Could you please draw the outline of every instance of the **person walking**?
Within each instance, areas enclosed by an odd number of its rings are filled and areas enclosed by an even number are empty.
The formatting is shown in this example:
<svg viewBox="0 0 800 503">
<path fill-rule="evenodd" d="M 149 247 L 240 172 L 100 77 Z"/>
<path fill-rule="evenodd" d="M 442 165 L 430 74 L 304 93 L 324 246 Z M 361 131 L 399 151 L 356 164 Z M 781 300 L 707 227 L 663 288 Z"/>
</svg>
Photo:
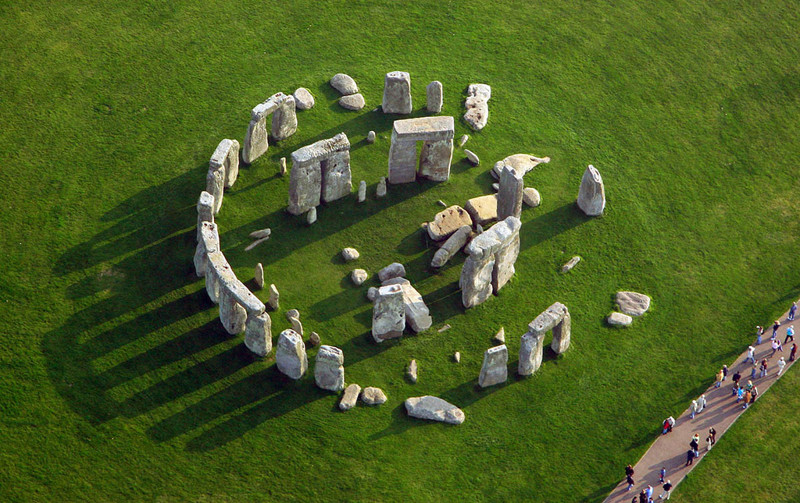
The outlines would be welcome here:
<svg viewBox="0 0 800 503">
<path fill-rule="evenodd" d="M 692 400 L 690 407 L 690 419 L 694 419 L 695 416 L 697 412 L 698 405 L 697 400 Z"/>
<path fill-rule="evenodd" d="M 711 437 L 711 441 L 712 447 L 716 442 L 716 430 L 712 427 L 710 428 L 709 429 L 709 436 Z"/>
<path fill-rule="evenodd" d="M 709 452 L 713 445 L 712 440 L 710 433 L 709 433 L 706 438 L 707 448 L 707 452 L 708 450 Z"/>
<path fill-rule="evenodd" d="M 747 390 L 744 395 L 744 402 L 742 408 L 742 409 L 746 409 L 747 408 L 752 396 L 752 392 L 749 390 Z"/>
<path fill-rule="evenodd" d="M 738 370 L 735 374 L 734 372 L 733 379 L 732 377 L 734 384 L 738 385 L 741 378 L 741 375 Z"/>
<path fill-rule="evenodd" d="M 759 377 L 763 378 L 767 376 L 768 374 L 768 366 L 767 359 L 762 359 L 760 367 L 760 372 Z"/>
<path fill-rule="evenodd" d="M 791 348 L 789 361 L 794 361 L 795 359 L 796 354 L 797 350 L 797 344 L 795 343 L 793 343 Z"/>
<path fill-rule="evenodd" d="M 773 357 L 776 353 L 778 350 L 782 351 L 782 348 L 779 340 L 777 338 L 772 340 L 771 346 L 772 348 L 772 352 L 769 358 Z"/>
<path fill-rule="evenodd" d="M 705 409 L 706 403 L 707 405 L 706 399 L 704 394 L 703 394 L 698 398 L 697 402 L 698 406 L 697 413 L 699 413 Z"/>
<path fill-rule="evenodd" d="M 750 379 L 756 379 L 757 375 L 757 365 L 754 361 L 751 371 L 751 374 Z"/>
<path fill-rule="evenodd" d="M 659 496 L 659 499 L 664 499 L 669 500 L 672 487 L 671 481 L 667 479 L 666 483 L 663 484 L 662 488 L 664 492 Z"/>
<path fill-rule="evenodd" d="M 634 484 L 633 474 L 635 473 L 633 468 L 631 464 L 627 465 L 625 469 L 626 479 L 628 486 L 627 490 L 630 491 Z"/>
<path fill-rule="evenodd" d="M 723 379 L 721 380 L 725 381 L 728 375 L 728 369 L 727 365 L 723 365 L 722 369 L 723 373 Z"/>
<path fill-rule="evenodd" d="M 649 503 L 653 502 L 652 497 L 654 490 L 652 486 L 650 485 L 649 484 L 645 490 L 646 498 L 647 503 L 648 502 Z"/>
<path fill-rule="evenodd" d="M 751 345 L 752 346 L 748 346 L 748 355 L 744 362 L 744 363 L 748 363 L 750 362 L 755 363 L 754 352 L 755 352 L 755 348 Z"/>
<path fill-rule="evenodd" d="M 719 388 L 721 385 L 723 378 L 723 372 L 721 368 L 717 373 L 716 376 L 715 388 Z"/>
<path fill-rule="evenodd" d="M 756 340 L 756 345 L 760 345 L 762 342 L 762 336 L 764 332 L 764 328 L 760 326 L 757 325 L 756 328 L 757 339 Z"/>
<path fill-rule="evenodd" d="M 744 397 L 744 389 L 742 388 L 738 388 L 737 392 L 737 396 L 736 403 L 739 403 Z"/>
<path fill-rule="evenodd" d="M 689 466 L 693 464 L 693 461 L 695 457 L 695 451 L 690 448 L 687 452 L 687 460 L 685 466 Z"/>
<path fill-rule="evenodd" d="M 666 468 L 662 466 L 661 470 L 660 471 L 660 476 L 659 483 L 663 484 L 665 481 L 666 472 Z"/>
<path fill-rule="evenodd" d="M 699 436 L 696 432 L 691 440 L 689 445 L 695 452 L 697 456 L 697 454 L 699 450 Z"/>
<path fill-rule="evenodd" d="M 793 302 L 792 306 L 791 306 L 787 317 L 788 321 L 794 321 L 795 315 L 797 311 L 797 302 Z"/>
<path fill-rule="evenodd" d="M 778 329 L 780 328 L 780 324 L 779 320 L 776 320 L 772 326 L 772 334 L 771 339 L 773 339 L 776 337 Z"/>
<path fill-rule="evenodd" d="M 786 344 L 789 340 L 794 341 L 794 329 L 793 325 L 790 325 L 787 329 L 786 336 L 784 341 L 783 344 Z"/>
<path fill-rule="evenodd" d="M 750 404 L 751 406 L 755 401 L 756 400 L 759 393 L 758 394 L 758 389 L 755 385 L 751 393 L 751 397 Z"/>
<path fill-rule="evenodd" d="M 786 365 L 786 362 L 783 356 L 778 360 L 777 364 L 778 368 L 777 376 L 775 377 L 779 377 L 782 373 Z"/>
</svg>

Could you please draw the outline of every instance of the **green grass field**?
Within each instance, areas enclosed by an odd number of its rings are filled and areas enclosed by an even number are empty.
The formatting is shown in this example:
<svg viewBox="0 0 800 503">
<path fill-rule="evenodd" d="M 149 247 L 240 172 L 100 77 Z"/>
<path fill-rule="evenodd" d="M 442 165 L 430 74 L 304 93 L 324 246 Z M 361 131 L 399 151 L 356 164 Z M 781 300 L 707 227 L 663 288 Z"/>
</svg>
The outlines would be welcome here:
<svg viewBox="0 0 800 503">
<path fill-rule="evenodd" d="M 247 2 L 40 2 L 0 4 L 0 110 L 2 150 L 0 317 L 0 497 L 5 501 L 393 501 L 601 501 L 622 477 L 621 468 L 643 455 L 666 415 L 677 415 L 750 340 L 753 325 L 769 323 L 800 295 L 797 212 L 800 105 L 800 16 L 794 3 L 616 2 Z M 253 359 L 238 337 L 227 336 L 193 269 L 195 207 L 212 151 L 223 137 L 243 140 L 252 107 L 277 91 L 290 92 L 302 85 L 315 93 L 316 107 L 298 114 L 299 131 L 240 172 L 239 182 L 226 194 L 218 220 L 224 252 L 240 279 L 250 282 L 257 261 L 281 292 L 281 310 L 272 315 L 274 336 L 289 326 L 283 311 L 298 308 L 306 329 L 344 350 L 347 381 L 385 389 L 390 401 L 379 407 L 337 412 L 338 397 L 315 388 L 312 374 L 293 384 L 278 376 L 273 358 Z M 525 177 L 543 195 L 541 207 L 523 210 L 522 247 L 515 277 L 496 298 L 464 313 L 457 285 L 463 256 L 435 274 L 427 269 L 433 254 L 418 227 L 440 210 L 437 199 L 453 205 L 492 191 L 489 170 L 496 160 L 520 152 L 553 158 Z M 386 172 L 392 117 L 377 112 L 386 71 L 409 71 L 416 117 L 424 115 L 426 83 L 444 82 L 444 114 L 461 118 L 465 86 L 478 81 L 492 85 L 489 125 L 466 144 L 483 162 L 472 168 L 457 148 L 449 182 L 393 186 L 385 199 L 374 199 L 375 184 Z M 784 379 L 721 440 L 719 446 L 675 494 L 679 501 L 718 501 L 757 493 L 781 502 L 797 499 L 790 486 L 773 493 L 774 477 L 793 461 L 800 399 Z M 322 207 L 312 228 L 285 213 L 288 179 L 277 176 L 277 161 L 295 149 L 342 131 L 350 137 L 354 183 L 368 181 L 368 203 L 357 206 L 355 196 Z M 536 376 L 481 391 L 475 389 L 483 352 L 500 326 L 505 326 L 513 367 L 526 324 L 556 300 L 566 304 L 573 316 L 572 348 L 560 358 L 549 353 Z M 401 261 L 431 309 L 435 327 L 453 326 L 377 345 L 369 341 L 371 307 L 364 295 L 374 278 L 358 289 L 346 278 L 354 265 L 374 272 L 392 261 Z M 404 414 L 404 398 L 434 394 L 463 407 L 467 421 L 458 427 L 412 420 Z M 654 297 L 650 312 L 627 330 L 610 330 L 603 321 L 619 288 L 641 291 Z M 582 173 L 590 162 L 600 170 L 606 185 L 607 211 L 602 218 L 587 219 L 573 206 Z M 327 82 L 337 71 L 353 75 L 368 103 L 362 112 L 343 111 Z M 272 227 L 272 240 L 245 254 L 249 231 Z M 402 375 L 411 357 L 420 363 L 419 383 L 411 386 Z M 346 266 L 337 256 L 345 245 L 360 249 L 360 261 Z M 567 276 L 557 271 L 575 253 L 585 259 Z M 758 473 L 741 486 L 743 468 L 757 462 Z M 374 146 L 362 141 L 370 129 L 379 133 Z M 457 120 L 456 137 L 469 130 Z"/>
</svg>

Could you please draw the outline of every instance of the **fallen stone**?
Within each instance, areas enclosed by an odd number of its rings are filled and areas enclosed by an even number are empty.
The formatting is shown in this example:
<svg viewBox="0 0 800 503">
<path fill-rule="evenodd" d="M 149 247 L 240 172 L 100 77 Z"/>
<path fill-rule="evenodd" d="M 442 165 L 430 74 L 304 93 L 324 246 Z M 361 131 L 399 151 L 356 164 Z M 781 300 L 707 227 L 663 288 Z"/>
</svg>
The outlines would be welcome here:
<svg viewBox="0 0 800 503">
<path fill-rule="evenodd" d="M 505 344 L 505 334 L 504 327 L 501 327 L 494 337 L 494 342 L 501 344 Z"/>
<path fill-rule="evenodd" d="M 350 95 L 358 93 L 358 87 L 353 79 L 348 74 L 338 73 L 331 78 L 330 83 L 331 86 L 343 95 Z"/>
<path fill-rule="evenodd" d="M 426 96 L 427 100 L 426 107 L 428 112 L 435 113 L 441 112 L 443 101 L 443 87 L 441 82 L 437 81 L 431 81 L 426 88 Z"/>
<path fill-rule="evenodd" d="M 443 240 L 447 238 L 465 225 L 472 227 L 473 222 L 468 212 L 460 206 L 454 205 L 436 214 L 435 219 L 428 224 L 427 231 L 430 238 L 435 241 Z"/>
<path fill-rule="evenodd" d="M 464 134 L 464 135 L 461 136 L 459 140 L 459 146 L 460 148 L 464 146 L 470 138 L 469 135 Z"/>
<path fill-rule="evenodd" d="M 538 207 L 541 203 L 541 198 L 540 194 L 537 189 L 528 187 L 523 189 L 523 201 L 527 206 L 532 207 Z"/>
<path fill-rule="evenodd" d="M 343 249 L 341 253 L 342 257 L 346 262 L 350 262 L 358 259 L 360 255 L 358 251 L 354 248 L 347 247 Z"/>
<path fill-rule="evenodd" d="M 468 86 L 467 93 L 468 96 L 472 96 L 482 98 L 488 101 L 491 99 L 491 87 L 486 84 L 475 83 Z"/>
<path fill-rule="evenodd" d="M 320 347 L 316 356 L 314 373 L 316 385 L 322 389 L 338 392 L 344 389 L 345 379 L 345 374 L 343 365 L 344 357 L 342 350 L 336 347 L 324 345 Z"/>
<path fill-rule="evenodd" d="M 469 214 L 473 222 L 480 225 L 484 225 L 498 220 L 498 199 L 497 195 L 491 194 L 470 199 L 465 204 L 464 208 Z"/>
<path fill-rule="evenodd" d="M 437 332 L 440 333 L 450 329 L 452 327 L 448 324 L 446 324 L 439 328 Z"/>
<path fill-rule="evenodd" d="M 317 221 L 317 212 L 316 207 L 313 207 L 307 211 L 307 221 L 308 225 L 311 225 Z"/>
<path fill-rule="evenodd" d="M 437 203 L 438 205 L 446 208 L 447 206 L 447 205 L 444 201 L 440 200 L 437 200 Z"/>
<path fill-rule="evenodd" d="M 259 289 L 262 289 L 264 285 L 264 272 L 262 263 L 257 263 L 254 274 L 254 279 L 256 284 Z"/>
<path fill-rule="evenodd" d="M 402 288 L 398 285 L 389 285 L 380 287 L 373 306 L 372 334 L 375 341 L 379 343 L 385 340 L 395 338 L 401 337 L 406 324 L 405 309 Z"/>
<path fill-rule="evenodd" d="M 383 113 L 400 114 L 409 114 L 412 110 L 412 105 L 410 75 L 407 72 L 397 71 L 386 73 L 385 78 L 382 108 Z"/>
<path fill-rule="evenodd" d="M 434 255 L 431 263 L 431 267 L 436 268 L 442 267 L 445 264 L 465 246 L 468 239 L 471 234 L 471 228 L 467 225 L 463 226 L 449 237 L 442 246 Z"/>
<path fill-rule="evenodd" d="M 363 96 L 359 93 L 351 95 L 343 96 L 338 101 L 339 105 L 346 109 L 354 111 L 362 110 L 365 105 L 365 101 Z"/>
<path fill-rule="evenodd" d="M 367 292 L 367 297 L 370 302 L 374 302 L 377 297 L 378 293 L 378 289 L 374 287 L 370 287 Z"/>
<path fill-rule="evenodd" d="M 523 176 L 532 170 L 541 163 L 550 163 L 550 157 L 545 157 L 541 158 L 527 154 L 514 154 L 503 159 L 495 164 L 491 172 L 492 175 L 495 179 L 499 179 L 503 166 L 509 166 Z"/>
<path fill-rule="evenodd" d="M 292 379 L 300 379 L 306 371 L 308 367 L 307 357 L 304 344 L 301 336 L 293 330 L 288 329 L 281 332 L 279 337 L 276 352 L 276 362 L 278 370 Z"/>
<path fill-rule="evenodd" d="M 321 341 L 320 335 L 315 332 L 311 332 L 309 339 L 309 345 L 312 347 L 316 347 L 320 345 Z"/>
<path fill-rule="evenodd" d="M 255 241 L 246 247 L 244 251 L 249 251 L 255 248 L 256 247 L 269 239 L 269 236 L 262 238 Z"/>
<path fill-rule="evenodd" d="M 382 389 L 375 387 L 368 387 L 363 389 L 361 393 L 361 399 L 365 404 L 370 405 L 379 405 L 384 403 L 388 400 L 386 396 Z"/>
<path fill-rule="evenodd" d="M 287 321 L 291 321 L 292 317 L 298 320 L 300 319 L 300 314 L 298 310 L 296 309 L 289 309 L 285 314 Z"/>
<path fill-rule="evenodd" d="M 346 387 L 343 395 L 339 405 L 340 410 L 345 411 L 352 409 L 355 405 L 361 391 L 361 387 L 357 384 L 351 384 Z"/>
<path fill-rule="evenodd" d="M 460 424 L 464 422 L 465 417 L 463 411 L 457 407 L 437 397 L 428 395 L 426 396 L 408 398 L 405 402 L 405 406 L 408 414 L 412 417 L 423 419 L 443 422 L 451 424 Z"/>
<path fill-rule="evenodd" d="M 601 175 L 594 166 L 589 165 L 583 175 L 577 200 L 578 207 L 588 216 L 598 216 L 603 214 L 606 202 L 605 199 L 604 186 Z"/>
<path fill-rule="evenodd" d="M 406 320 L 407 326 L 416 333 L 426 330 L 432 325 L 432 320 L 429 310 L 420 294 L 411 284 L 407 279 L 400 277 L 396 277 L 383 282 L 383 286 L 393 285 L 399 285 L 402 289 Z"/>
<path fill-rule="evenodd" d="M 631 316 L 622 313 L 616 312 L 612 312 L 607 319 L 607 324 L 615 326 L 629 326 L 633 320 Z"/>
<path fill-rule="evenodd" d="M 395 262 L 385 267 L 378 272 L 378 277 L 381 282 L 384 282 L 390 279 L 400 277 L 404 277 L 406 274 L 405 268 L 402 264 Z"/>
<path fill-rule="evenodd" d="M 460 363 L 461 360 L 461 356 L 460 352 L 456 351 L 453 356 L 453 358 L 456 363 Z"/>
<path fill-rule="evenodd" d="M 563 265 L 561 271 L 562 273 L 566 273 L 570 271 L 581 261 L 581 257 L 579 256 L 573 256 L 567 263 Z"/>
<path fill-rule="evenodd" d="M 251 232 L 249 235 L 250 238 L 255 239 L 261 239 L 265 238 L 270 237 L 271 233 L 271 229 L 269 228 L 265 228 L 267 229 L 263 229 Z"/>
<path fill-rule="evenodd" d="M 369 131 L 367 136 L 366 139 L 367 143 L 372 144 L 374 143 L 376 139 L 376 135 L 375 131 L 371 130 L 372 131 Z"/>
<path fill-rule="evenodd" d="M 508 351 L 506 345 L 504 344 L 487 349 L 484 354 L 484 358 L 478 381 L 479 385 L 484 388 L 505 382 L 507 378 Z"/>
<path fill-rule="evenodd" d="M 295 98 L 296 108 L 300 110 L 307 110 L 312 108 L 315 104 L 315 100 L 313 96 L 307 88 L 299 87 L 293 94 L 294 100 Z"/>
<path fill-rule="evenodd" d="M 357 197 L 357 201 L 360 203 L 364 202 L 366 198 L 366 182 L 362 180 L 359 184 L 358 192 Z"/>
<path fill-rule="evenodd" d="M 385 197 L 387 193 L 387 189 L 386 178 L 382 177 L 379 181 L 376 188 L 376 197 L 379 198 Z"/>
<path fill-rule="evenodd" d="M 367 280 L 368 276 L 367 272 L 363 269 L 354 269 L 351 273 L 351 279 L 353 283 L 357 286 L 361 285 Z"/>
<path fill-rule="evenodd" d="M 287 173 L 287 164 L 286 159 L 285 157 L 281 157 L 279 161 L 279 172 L 280 176 L 284 177 Z"/>
<path fill-rule="evenodd" d="M 418 368 L 416 360 L 412 359 L 408 367 L 407 371 L 407 375 L 411 383 L 417 383 L 418 373 Z"/>
<path fill-rule="evenodd" d="M 277 310 L 279 307 L 279 293 L 276 286 L 274 284 L 270 284 L 269 289 L 269 295 L 268 304 L 272 310 Z"/>
<path fill-rule="evenodd" d="M 464 149 L 464 152 L 468 161 L 474 166 L 478 166 L 480 164 L 480 160 L 479 158 L 475 153 L 468 149 Z"/>
<path fill-rule="evenodd" d="M 641 316 L 650 308 L 651 298 L 648 296 L 640 293 L 629 291 L 621 291 L 616 293 L 616 302 L 622 312 L 631 316 Z"/>
</svg>

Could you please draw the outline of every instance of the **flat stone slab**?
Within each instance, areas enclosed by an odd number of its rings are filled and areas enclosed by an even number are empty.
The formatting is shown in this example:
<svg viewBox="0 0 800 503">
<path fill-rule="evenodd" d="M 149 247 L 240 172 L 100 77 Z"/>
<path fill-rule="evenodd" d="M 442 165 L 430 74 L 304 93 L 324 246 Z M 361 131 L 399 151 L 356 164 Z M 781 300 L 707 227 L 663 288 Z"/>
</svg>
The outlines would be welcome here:
<svg viewBox="0 0 800 503">
<path fill-rule="evenodd" d="M 495 194 L 490 194 L 473 198 L 468 200 L 464 207 L 471 217 L 473 222 L 480 225 L 484 225 L 488 223 L 496 221 L 498 217 L 497 208 L 498 208 L 497 197 Z"/>
<path fill-rule="evenodd" d="M 443 422 L 451 424 L 460 424 L 464 422 L 465 418 L 464 412 L 459 408 L 442 399 L 428 395 L 426 396 L 408 398 L 405 402 L 405 406 L 408 414 L 412 417 L 423 419 Z"/>
<path fill-rule="evenodd" d="M 561 271 L 562 273 L 566 273 L 570 271 L 581 261 L 581 257 L 579 256 L 573 256 L 568 262 L 563 265 Z"/>
<path fill-rule="evenodd" d="M 465 225 L 472 227 L 473 223 L 469 213 L 462 207 L 454 205 L 438 213 L 431 222 L 427 225 L 427 231 L 430 238 L 436 241 L 442 240 L 447 238 Z"/>
<path fill-rule="evenodd" d="M 648 296 L 640 293 L 629 291 L 621 291 L 616 293 L 616 302 L 622 312 L 631 316 L 641 316 L 650 308 L 651 298 Z"/>
<path fill-rule="evenodd" d="M 613 312 L 608 316 L 607 321 L 608 325 L 619 326 L 628 326 L 633 322 L 632 317 L 622 313 L 617 312 Z"/>
<path fill-rule="evenodd" d="M 343 395 L 339 405 L 340 410 L 345 411 L 349 410 L 355 407 L 356 403 L 361 391 L 361 387 L 357 384 L 351 384 L 346 387 Z"/>
<path fill-rule="evenodd" d="M 452 116 L 437 116 L 435 117 L 426 117 L 398 120 L 394 121 L 393 130 L 393 134 L 397 140 L 404 141 L 432 141 L 454 139 L 454 120 Z"/>
</svg>

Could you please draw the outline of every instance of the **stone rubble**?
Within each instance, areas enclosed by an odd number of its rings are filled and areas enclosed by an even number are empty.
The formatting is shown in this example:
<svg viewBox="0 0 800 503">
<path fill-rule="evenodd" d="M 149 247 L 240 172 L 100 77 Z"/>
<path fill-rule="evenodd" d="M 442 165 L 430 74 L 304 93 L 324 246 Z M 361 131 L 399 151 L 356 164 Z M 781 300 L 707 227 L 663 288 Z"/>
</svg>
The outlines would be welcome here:
<svg viewBox="0 0 800 503">
<path fill-rule="evenodd" d="M 409 364 L 407 371 L 407 376 L 411 383 L 416 384 L 418 379 L 418 366 L 416 360 L 412 359 Z"/>
<path fill-rule="evenodd" d="M 320 345 L 321 341 L 320 335 L 315 332 L 311 332 L 310 336 L 309 337 L 309 346 L 312 347 L 316 347 Z"/>
<path fill-rule="evenodd" d="M 271 229 L 267 228 L 263 229 L 262 229 L 254 231 L 249 234 L 249 237 L 253 239 L 260 239 L 268 237 L 270 237 L 271 233 Z"/>
<path fill-rule="evenodd" d="M 485 225 L 497 221 L 498 217 L 498 196 L 494 194 L 470 198 L 465 205 L 464 208 L 469 214 L 474 224 Z"/>
<path fill-rule="evenodd" d="M 285 157 L 281 157 L 279 161 L 279 173 L 281 177 L 285 176 L 287 173 L 287 164 L 286 159 Z"/>
<path fill-rule="evenodd" d="M 464 153 L 467 159 L 473 166 L 477 166 L 480 164 L 480 160 L 478 156 L 472 151 L 468 149 L 464 149 Z"/>
<path fill-rule="evenodd" d="M 394 285 L 399 285 L 402 291 L 406 322 L 407 326 L 416 333 L 426 330 L 432 325 L 432 320 L 429 310 L 420 294 L 411 284 L 407 279 L 400 277 L 396 277 L 383 282 L 383 286 Z"/>
<path fill-rule="evenodd" d="M 566 273 L 570 271 L 581 261 L 581 257 L 579 256 L 573 256 L 568 262 L 563 265 L 561 271 L 562 273 Z"/>
<path fill-rule="evenodd" d="M 374 302 L 377 297 L 378 293 L 378 289 L 374 287 L 370 287 L 367 292 L 367 297 L 370 302 Z"/>
<path fill-rule="evenodd" d="M 453 356 L 453 359 L 455 363 L 460 363 L 461 359 L 461 353 L 457 351 L 456 351 Z"/>
<path fill-rule="evenodd" d="M 376 187 L 376 197 L 379 198 L 385 197 L 387 193 L 387 181 L 385 177 L 381 177 Z"/>
<path fill-rule="evenodd" d="M 524 204 L 530 207 L 538 207 L 541 203 L 541 198 L 540 194 L 537 189 L 528 187 L 523 189 L 523 200 Z"/>
<path fill-rule="evenodd" d="M 523 176 L 534 169 L 537 166 L 542 163 L 550 163 L 550 157 L 545 157 L 541 158 L 527 154 L 514 154 L 503 159 L 495 164 L 491 172 L 492 176 L 496 179 L 499 180 L 501 172 L 504 166 L 509 166 Z"/>
<path fill-rule="evenodd" d="M 510 216 L 474 238 L 465 249 L 468 255 L 462 269 L 459 284 L 462 290 L 462 302 L 465 308 L 473 307 L 486 301 L 492 293 L 496 294 L 507 282 L 515 272 L 514 265 L 518 256 L 520 247 L 519 232 L 521 225 L 520 219 Z"/>
<path fill-rule="evenodd" d="M 307 221 L 308 225 L 310 225 L 314 224 L 317 220 L 317 211 L 316 207 L 313 207 L 307 211 Z"/>
<path fill-rule="evenodd" d="M 622 313 L 616 312 L 612 312 L 607 318 L 607 324 L 615 326 L 630 326 L 633 320 L 631 316 Z"/>
<path fill-rule="evenodd" d="M 463 117 L 466 122 L 473 130 L 478 131 L 482 130 L 487 124 L 489 115 L 488 102 L 491 97 L 491 87 L 485 84 L 469 84 L 467 92 L 467 97 L 465 101 L 466 112 Z"/>
<path fill-rule="evenodd" d="M 465 134 L 461 136 L 459 140 L 459 148 L 461 148 L 466 144 L 470 137 L 470 136 Z"/>
<path fill-rule="evenodd" d="M 372 144 L 374 143 L 376 139 L 376 135 L 375 131 L 371 130 L 370 130 L 366 138 L 367 143 Z"/>
<path fill-rule="evenodd" d="M 465 246 L 471 234 L 471 227 L 466 225 L 460 228 L 448 238 L 442 246 L 435 253 L 430 266 L 434 268 L 439 268 L 443 266 Z"/>
<path fill-rule="evenodd" d="M 351 95 L 359 92 L 356 82 L 348 74 L 338 73 L 332 77 L 329 84 L 342 95 Z"/>
<path fill-rule="evenodd" d="M 244 251 L 250 251 L 259 245 L 269 240 L 269 236 L 262 238 L 254 241 L 246 247 L 245 247 Z"/>
<path fill-rule="evenodd" d="M 385 267 L 378 272 L 378 278 L 382 283 L 387 281 L 387 280 L 399 277 L 405 277 L 406 273 L 404 266 L 401 263 L 395 262 Z"/>
<path fill-rule="evenodd" d="M 501 344 L 505 344 L 505 334 L 504 327 L 501 327 L 500 329 L 493 338 L 494 342 Z"/>
<path fill-rule="evenodd" d="M 373 387 L 365 387 L 361 393 L 361 401 L 367 405 L 379 405 L 384 403 L 387 401 L 387 397 L 381 388 Z"/>
<path fill-rule="evenodd" d="M 315 104 L 315 100 L 313 96 L 308 89 L 301 87 L 296 89 L 293 95 L 296 104 L 296 108 L 300 110 L 307 110 L 312 108 Z"/>
<path fill-rule="evenodd" d="M 363 269 L 354 269 L 351 273 L 351 279 L 353 283 L 357 286 L 361 285 L 367 280 L 368 276 L 367 272 Z"/>
<path fill-rule="evenodd" d="M 338 102 L 340 106 L 348 110 L 354 111 L 358 111 L 364 108 L 365 104 L 365 100 L 363 96 L 359 93 L 351 95 L 341 97 Z"/>
</svg>

